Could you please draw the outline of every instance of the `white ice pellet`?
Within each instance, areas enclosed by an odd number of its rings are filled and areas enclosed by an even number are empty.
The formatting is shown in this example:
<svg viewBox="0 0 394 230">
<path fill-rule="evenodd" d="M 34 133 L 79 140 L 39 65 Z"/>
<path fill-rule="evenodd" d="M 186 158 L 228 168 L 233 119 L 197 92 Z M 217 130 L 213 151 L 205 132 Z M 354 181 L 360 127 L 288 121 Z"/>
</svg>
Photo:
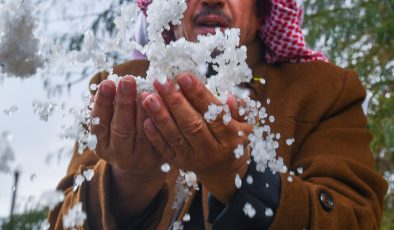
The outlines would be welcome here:
<svg viewBox="0 0 394 230">
<path fill-rule="evenodd" d="M 253 184 L 253 177 L 250 175 L 248 175 L 246 179 L 246 182 L 249 184 Z"/>
<path fill-rule="evenodd" d="M 253 218 L 255 216 L 256 212 L 256 211 L 253 206 L 249 203 L 245 203 L 244 208 L 243 206 L 243 210 L 245 214 L 246 215 L 250 218 Z"/>
<path fill-rule="evenodd" d="M 71 229 L 73 229 L 83 225 L 87 217 L 86 213 L 82 210 L 82 203 L 78 202 L 63 216 L 63 224 L 64 228 Z"/>
<path fill-rule="evenodd" d="M 242 184 L 242 181 L 239 175 L 240 174 L 236 174 L 235 180 L 235 184 L 236 188 L 239 188 L 237 189 L 241 188 Z"/>
<path fill-rule="evenodd" d="M 292 176 L 288 176 L 287 179 L 288 182 L 293 182 L 293 177 Z"/>
<path fill-rule="evenodd" d="M 172 230 L 183 230 L 183 226 L 181 222 L 180 221 L 176 221 L 173 223 Z"/>
<path fill-rule="evenodd" d="M 98 140 L 97 141 L 97 136 L 94 134 L 88 134 L 86 140 L 86 147 L 91 150 L 94 150 L 96 147 Z"/>
<path fill-rule="evenodd" d="M 245 109 L 241 107 L 239 110 L 239 115 L 242 116 L 244 115 L 246 111 L 245 110 Z"/>
<path fill-rule="evenodd" d="M 98 88 L 97 84 L 91 84 L 90 86 L 90 90 L 95 91 L 98 89 Z"/>
<path fill-rule="evenodd" d="M 167 173 L 169 172 L 171 168 L 169 164 L 167 163 L 165 163 L 161 165 L 161 170 L 162 172 Z"/>
<path fill-rule="evenodd" d="M 232 118 L 230 113 L 226 113 L 223 117 L 223 123 L 226 125 L 228 125 L 230 122 Z"/>
<path fill-rule="evenodd" d="M 73 191 L 76 192 L 78 188 L 82 185 L 85 180 L 85 177 L 84 176 L 79 174 L 79 175 L 76 176 L 74 180 L 74 182 Z"/>
<path fill-rule="evenodd" d="M 216 120 L 218 115 L 223 111 L 223 107 L 212 103 L 208 106 L 208 111 L 204 113 L 204 117 L 206 121 L 210 122 Z"/>
<path fill-rule="evenodd" d="M 264 85 L 266 84 L 266 81 L 263 77 L 261 80 L 260 78 L 260 83 Z"/>
<path fill-rule="evenodd" d="M 273 210 L 270 208 L 266 208 L 265 213 L 266 216 L 269 217 L 273 216 Z"/>
<path fill-rule="evenodd" d="M 240 137 L 244 136 L 244 132 L 242 131 L 238 131 L 238 136 Z"/>
<path fill-rule="evenodd" d="M 190 172 L 185 172 L 184 176 L 184 180 L 186 184 L 189 188 L 193 187 L 196 188 L 196 187 L 198 188 L 197 182 L 197 178 L 196 173 L 188 171 Z"/>
<path fill-rule="evenodd" d="M 270 186 L 269 183 L 266 183 L 265 186 L 267 188 L 271 187 Z"/>
<path fill-rule="evenodd" d="M 238 159 L 242 157 L 244 154 L 244 146 L 242 144 L 238 144 L 237 148 L 234 150 L 235 157 Z"/>
<path fill-rule="evenodd" d="M 269 121 L 272 123 L 274 123 L 275 119 L 275 117 L 273 116 L 269 116 Z"/>
<path fill-rule="evenodd" d="M 298 170 L 297 171 L 299 175 L 303 174 L 303 169 L 304 168 L 300 167 L 296 169 Z"/>
<path fill-rule="evenodd" d="M 289 147 L 290 146 L 295 142 L 295 139 L 293 138 L 288 138 L 290 139 L 286 139 L 286 143 Z"/>
<path fill-rule="evenodd" d="M 266 102 L 268 105 L 272 102 L 271 101 L 270 99 L 267 99 Z"/>
<path fill-rule="evenodd" d="M 98 117 L 94 117 L 93 119 L 92 117 L 91 124 L 94 125 L 99 125 L 100 123 L 100 118 Z"/>
<path fill-rule="evenodd" d="M 185 222 L 189 222 L 191 218 L 189 213 L 186 213 L 183 218 L 184 223 Z"/>
<path fill-rule="evenodd" d="M 92 169 L 88 169 L 83 172 L 83 176 L 85 177 L 86 181 L 91 181 L 92 177 L 93 179 L 94 174 L 94 170 Z"/>
</svg>

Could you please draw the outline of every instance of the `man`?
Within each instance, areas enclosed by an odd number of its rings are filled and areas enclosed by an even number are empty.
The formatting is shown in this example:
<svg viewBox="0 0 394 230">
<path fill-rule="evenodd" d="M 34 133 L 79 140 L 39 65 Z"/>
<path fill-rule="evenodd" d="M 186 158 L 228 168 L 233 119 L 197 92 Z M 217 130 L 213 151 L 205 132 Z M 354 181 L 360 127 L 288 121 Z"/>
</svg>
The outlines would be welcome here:
<svg viewBox="0 0 394 230">
<path fill-rule="evenodd" d="M 94 116 L 100 117 L 100 124 L 91 128 L 98 138 L 98 144 L 95 152 L 86 151 L 83 155 L 74 154 L 68 173 L 58 186 L 67 193 L 64 203 L 51 212 L 49 219 L 54 228 L 62 229 L 62 216 L 77 202 L 81 202 L 88 217 L 83 227 L 93 229 L 166 229 L 171 228 L 183 221 L 184 229 L 321 229 L 378 229 L 381 216 L 382 203 L 387 186 L 382 177 L 372 170 L 373 158 L 368 146 L 370 138 L 361 106 L 365 93 L 356 74 L 327 63 L 323 55 L 305 48 L 303 37 L 297 23 L 299 19 L 297 1 L 215 0 L 190 0 L 181 26 L 173 27 L 173 36 L 195 41 L 198 34 L 214 33 L 215 27 L 236 27 L 241 29 L 241 44 L 248 46 L 248 63 L 255 76 L 263 76 L 267 83 L 263 85 L 257 82 L 246 85 L 250 90 L 252 97 L 263 102 L 270 99 L 267 109 L 277 120 L 272 126 L 273 132 L 281 134 L 279 154 L 290 169 L 299 172 L 297 176 L 268 172 L 258 173 L 252 163 L 248 165 L 249 155 L 248 148 L 242 159 L 236 159 L 233 152 L 239 143 L 246 143 L 245 136 L 239 136 L 237 131 L 250 132 L 251 127 L 237 116 L 237 102 L 230 98 L 227 103 L 231 107 L 233 118 L 227 126 L 219 119 L 208 123 L 202 118 L 210 103 L 219 103 L 198 79 L 187 72 L 176 77 L 180 90 L 176 89 L 174 82 L 168 80 L 166 84 L 154 83 L 156 93 L 143 93 L 136 98 L 136 84 L 132 77 L 123 77 L 117 90 L 112 82 L 106 79 L 106 73 L 96 75 L 92 81 L 101 84 L 95 97 Z M 174 209 L 176 168 L 190 170 L 196 173 L 201 189 L 191 191 L 191 196 L 183 202 L 180 208 Z M 115 72 L 121 75 L 131 74 L 143 76 L 149 64 L 145 61 L 133 61 L 115 67 Z M 94 168 L 95 174 L 92 181 L 83 184 L 74 193 L 72 189 L 74 176 L 82 173 L 87 167 Z M 243 186 L 237 190 L 233 180 L 238 173 L 244 181 Z M 168 161 L 173 167 L 168 174 L 161 171 L 159 166 Z M 288 147 L 285 140 L 293 136 L 297 142 Z M 256 213 L 244 212 L 247 202 Z M 249 174 L 253 179 L 253 183 L 244 182 Z"/>
</svg>

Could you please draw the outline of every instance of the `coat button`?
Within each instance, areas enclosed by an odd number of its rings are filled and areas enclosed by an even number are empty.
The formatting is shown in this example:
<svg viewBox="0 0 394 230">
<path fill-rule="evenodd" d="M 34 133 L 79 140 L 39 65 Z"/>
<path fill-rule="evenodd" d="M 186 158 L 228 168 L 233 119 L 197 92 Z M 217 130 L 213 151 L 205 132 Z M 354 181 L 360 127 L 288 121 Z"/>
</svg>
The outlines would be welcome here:
<svg viewBox="0 0 394 230">
<path fill-rule="evenodd" d="M 328 212 L 332 210 L 334 206 L 334 201 L 332 197 L 326 192 L 325 191 L 321 191 L 319 196 L 321 205 L 324 210 Z"/>
</svg>

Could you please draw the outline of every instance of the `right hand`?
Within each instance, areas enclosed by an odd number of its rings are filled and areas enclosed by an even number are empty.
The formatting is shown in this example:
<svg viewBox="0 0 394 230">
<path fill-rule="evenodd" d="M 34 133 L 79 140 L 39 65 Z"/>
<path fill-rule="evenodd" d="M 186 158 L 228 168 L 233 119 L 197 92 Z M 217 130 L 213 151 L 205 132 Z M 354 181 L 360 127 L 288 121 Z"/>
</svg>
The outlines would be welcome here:
<svg viewBox="0 0 394 230">
<path fill-rule="evenodd" d="M 127 76 L 121 79 L 117 90 L 113 81 L 105 80 L 101 83 L 98 91 L 95 97 L 92 113 L 93 117 L 99 117 L 100 121 L 99 124 L 91 127 L 92 133 L 96 135 L 98 141 L 95 152 L 98 157 L 111 165 L 113 189 L 116 197 L 125 199 L 129 201 L 133 200 L 132 195 L 139 198 L 137 201 L 133 202 L 134 206 L 128 211 L 137 213 L 145 208 L 164 184 L 166 175 L 161 171 L 160 167 L 164 162 L 163 158 L 155 149 L 146 136 L 144 129 L 144 120 L 148 117 L 142 105 L 141 101 L 147 93 L 142 93 L 136 101 L 136 83 L 133 77 Z M 131 204 L 124 201 L 119 201 L 121 202 Z"/>
</svg>

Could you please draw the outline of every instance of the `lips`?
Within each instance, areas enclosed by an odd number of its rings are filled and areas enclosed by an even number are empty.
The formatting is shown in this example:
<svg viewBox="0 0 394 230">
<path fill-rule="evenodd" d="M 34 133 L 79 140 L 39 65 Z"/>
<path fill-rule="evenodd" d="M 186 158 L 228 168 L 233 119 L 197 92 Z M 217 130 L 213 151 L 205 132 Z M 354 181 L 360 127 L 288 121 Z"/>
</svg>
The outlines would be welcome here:
<svg viewBox="0 0 394 230">
<path fill-rule="evenodd" d="M 195 22 L 195 23 L 197 27 L 213 28 L 226 28 L 230 27 L 230 24 L 226 18 L 217 15 L 211 14 L 209 15 L 201 16 L 196 19 Z"/>
</svg>

